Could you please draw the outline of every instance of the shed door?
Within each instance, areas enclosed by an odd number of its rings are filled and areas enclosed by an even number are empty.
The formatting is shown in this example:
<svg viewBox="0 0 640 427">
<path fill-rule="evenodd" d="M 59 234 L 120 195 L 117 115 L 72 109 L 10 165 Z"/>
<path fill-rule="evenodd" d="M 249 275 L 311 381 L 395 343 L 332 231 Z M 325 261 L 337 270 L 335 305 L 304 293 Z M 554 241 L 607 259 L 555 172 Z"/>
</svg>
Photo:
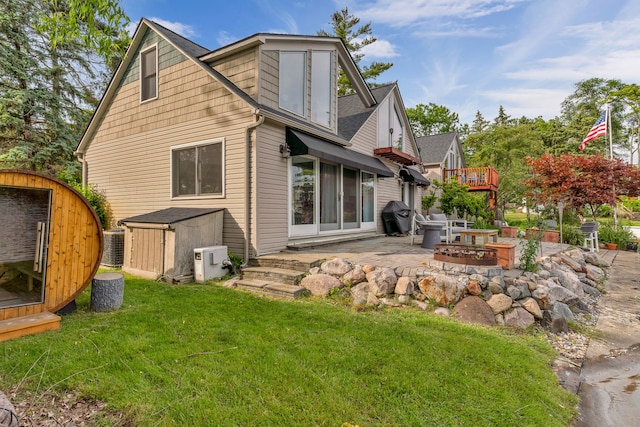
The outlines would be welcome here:
<svg viewBox="0 0 640 427">
<path fill-rule="evenodd" d="M 0 186 L 0 308 L 4 308 L 34 304 L 40 304 L 44 302 L 45 282 L 51 197 L 51 189 Z"/>
<path fill-rule="evenodd" d="M 129 259 L 130 267 L 139 270 L 155 273 L 159 275 L 163 274 L 164 245 L 162 229 L 140 228 L 130 228 L 131 236 Z"/>
</svg>

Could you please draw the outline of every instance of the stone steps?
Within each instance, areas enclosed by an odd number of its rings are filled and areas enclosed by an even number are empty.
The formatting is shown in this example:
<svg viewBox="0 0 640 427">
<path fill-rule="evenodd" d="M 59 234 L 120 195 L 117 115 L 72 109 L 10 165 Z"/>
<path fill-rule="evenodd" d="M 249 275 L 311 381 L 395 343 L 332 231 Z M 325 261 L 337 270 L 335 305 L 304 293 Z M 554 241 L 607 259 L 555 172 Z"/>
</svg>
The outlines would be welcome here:
<svg viewBox="0 0 640 427">
<path fill-rule="evenodd" d="M 306 290 L 298 285 L 300 281 L 307 273 L 309 269 L 319 264 L 319 261 L 302 261 L 295 259 L 285 259 L 273 257 L 258 257 L 250 260 L 250 265 L 242 269 L 242 278 L 235 284 L 237 288 L 278 298 L 297 298 L 302 296 Z"/>
<path fill-rule="evenodd" d="M 236 287 L 245 290 L 274 297 L 292 299 L 300 297 L 305 293 L 305 289 L 296 285 L 290 285 L 282 283 L 270 282 L 252 279 L 242 279 L 236 282 Z"/>
</svg>

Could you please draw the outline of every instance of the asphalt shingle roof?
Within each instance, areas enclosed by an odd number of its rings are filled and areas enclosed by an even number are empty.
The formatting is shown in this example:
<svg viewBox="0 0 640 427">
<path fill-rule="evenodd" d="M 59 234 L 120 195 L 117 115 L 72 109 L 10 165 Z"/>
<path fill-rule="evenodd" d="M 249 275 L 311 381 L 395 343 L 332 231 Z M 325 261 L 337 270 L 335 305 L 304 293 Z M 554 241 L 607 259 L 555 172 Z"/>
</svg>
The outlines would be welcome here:
<svg viewBox="0 0 640 427">
<path fill-rule="evenodd" d="M 449 132 L 440 134 L 416 137 L 416 142 L 420 152 L 420 157 L 425 164 L 436 163 L 443 162 L 451 145 L 455 140 L 456 132 Z"/>
<path fill-rule="evenodd" d="M 164 224 L 172 224 L 208 214 L 214 213 L 224 209 L 218 208 L 187 208 L 173 207 L 123 219 L 118 221 L 118 225 L 130 222 L 141 223 Z"/>
<path fill-rule="evenodd" d="M 360 99 L 356 94 L 338 97 L 338 134 L 347 140 L 351 139 L 363 125 L 378 106 L 377 104 L 370 107 L 365 107 Z M 395 83 L 377 87 L 372 89 L 372 93 L 378 103 L 386 97 L 395 85 Z"/>
</svg>

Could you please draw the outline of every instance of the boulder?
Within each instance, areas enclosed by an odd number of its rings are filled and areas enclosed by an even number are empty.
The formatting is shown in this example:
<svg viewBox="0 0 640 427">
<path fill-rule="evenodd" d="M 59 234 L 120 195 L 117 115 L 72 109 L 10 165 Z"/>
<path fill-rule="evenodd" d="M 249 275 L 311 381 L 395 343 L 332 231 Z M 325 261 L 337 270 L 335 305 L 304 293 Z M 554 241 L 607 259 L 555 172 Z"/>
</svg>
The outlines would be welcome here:
<svg viewBox="0 0 640 427">
<path fill-rule="evenodd" d="M 449 317 L 451 314 L 450 310 L 448 308 L 444 307 L 436 307 L 433 314 L 444 317 Z"/>
<path fill-rule="evenodd" d="M 558 268 L 550 271 L 550 272 L 558 281 L 560 285 L 570 291 L 574 294 L 579 298 L 584 297 L 584 293 L 582 289 L 582 285 L 579 278 L 575 272 L 573 271 Z"/>
<path fill-rule="evenodd" d="M 380 297 L 393 293 L 398 279 L 394 270 L 390 268 L 378 268 L 366 274 L 367 281 L 369 282 L 369 289 L 375 296 Z"/>
<path fill-rule="evenodd" d="M 435 274 L 425 277 L 418 282 L 418 286 L 425 296 L 439 306 L 446 306 L 457 303 L 461 298 L 468 284 L 468 276 L 451 276 L 439 274 Z"/>
<path fill-rule="evenodd" d="M 327 296 L 333 288 L 339 288 L 343 286 L 342 282 L 333 276 L 325 274 L 316 274 L 304 277 L 300 282 L 300 286 L 310 291 L 312 295 L 319 296 Z"/>
<path fill-rule="evenodd" d="M 536 290 L 532 292 L 532 296 L 536 301 L 541 309 L 548 310 L 552 308 L 556 301 L 554 297 L 550 293 L 548 286 L 539 286 Z"/>
<path fill-rule="evenodd" d="M 571 301 L 579 298 L 578 296 L 570 290 L 564 287 L 554 283 L 548 280 L 547 285 L 549 291 L 549 295 L 556 301 L 563 302 Z M 584 295 L 584 291 L 580 292 Z M 581 285 L 581 291 L 582 289 L 582 283 Z"/>
<path fill-rule="evenodd" d="M 609 262 L 602 258 L 594 252 L 588 252 L 584 254 L 584 260 L 588 263 L 595 266 L 606 268 L 610 267 L 611 265 Z"/>
<path fill-rule="evenodd" d="M 415 287 L 415 281 L 408 277 L 404 276 L 399 278 L 398 279 L 395 288 L 394 293 L 398 295 L 413 295 Z"/>
<path fill-rule="evenodd" d="M 557 302 L 553 307 L 551 311 L 552 317 L 559 317 L 564 318 L 567 322 L 575 320 L 575 317 L 568 305 L 561 302 Z"/>
<path fill-rule="evenodd" d="M 534 298 L 529 297 L 523 299 L 519 301 L 523 308 L 525 309 L 534 316 L 534 318 L 538 319 L 542 319 L 543 315 L 542 316 L 542 311 Z"/>
<path fill-rule="evenodd" d="M 476 296 L 468 296 L 456 304 L 453 310 L 456 319 L 466 323 L 480 324 L 490 326 L 495 325 L 495 316 L 490 306 L 482 299 Z"/>
<path fill-rule="evenodd" d="M 506 294 L 510 296 L 513 300 L 517 300 L 521 297 L 522 293 L 518 287 L 513 285 L 512 285 L 507 288 Z"/>
<path fill-rule="evenodd" d="M 487 285 L 487 290 L 488 290 L 493 294 L 499 294 L 504 292 L 504 289 L 502 285 L 497 282 L 493 280 L 491 280 Z"/>
<path fill-rule="evenodd" d="M 366 281 L 366 275 L 364 271 L 362 266 L 357 265 L 350 271 L 349 271 L 342 276 L 342 281 L 345 285 L 349 286 L 353 286 Z"/>
<path fill-rule="evenodd" d="M 491 308 L 494 314 L 494 315 L 505 311 L 509 309 L 513 302 L 512 298 L 505 294 L 495 294 L 486 302 Z"/>
<path fill-rule="evenodd" d="M 597 283 L 600 283 L 605 279 L 606 275 L 604 271 L 599 267 L 594 265 L 587 265 L 586 270 L 586 278 Z"/>
<path fill-rule="evenodd" d="M 525 309 L 521 307 L 518 307 L 504 314 L 505 324 L 513 327 L 525 329 L 535 323 L 534 316 Z"/>
<path fill-rule="evenodd" d="M 482 290 L 481 286 L 478 281 L 474 280 L 470 280 L 468 285 L 467 286 L 467 290 L 470 295 L 477 296 L 481 294 Z"/>
<path fill-rule="evenodd" d="M 557 257 L 559 260 L 559 262 L 564 264 L 576 272 L 582 272 L 584 267 L 584 261 L 581 256 L 580 260 L 582 263 L 575 259 L 566 255 L 560 254 L 558 254 Z"/>
<path fill-rule="evenodd" d="M 341 276 L 352 270 L 353 268 L 352 264 L 344 259 L 340 258 L 335 258 L 321 264 L 321 270 L 326 274 L 337 276 Z"/>
</svg>

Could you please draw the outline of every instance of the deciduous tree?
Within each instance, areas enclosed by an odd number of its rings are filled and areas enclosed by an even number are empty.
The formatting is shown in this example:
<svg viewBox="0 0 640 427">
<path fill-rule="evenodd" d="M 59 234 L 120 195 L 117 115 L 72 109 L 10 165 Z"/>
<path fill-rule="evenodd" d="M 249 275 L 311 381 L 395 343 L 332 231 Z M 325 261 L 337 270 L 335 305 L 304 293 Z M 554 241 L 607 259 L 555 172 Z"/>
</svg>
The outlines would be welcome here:
<svg viewBox="0 0 640 427">
<path fill-rule="evenodd" d="M 419 104 L 415 107 L 407 108 L 406 112 L 411 124 L 412 130 L 416 136 L 432 135 L 437 134 L 458 131 L 460 126 L 458 114 L 449 110 L 446 106 L 437 105 L 433 102 L 428 104 Z"/>
<path fill-rule="evenodd" d="M 588 155 L 577 155 L 566 153 L 557 157 L 550 154 L 545 154 L 538 158 L 527 157 L 526 161 L 531 168 L 532 176 L 526 180 L 526 184 L 531 194 L 537 193 L 540 201 L 549 201 L 555 203 L 562 200 L 579 210 L 584 207 L 589 209 L 594 219 L 600 206 L 604 204 L 615 204 L 619 196 L 640 196 L 640 169 L 627 165 L 620 159 L 606 159 L 602 154 Z"/>
</svg>

